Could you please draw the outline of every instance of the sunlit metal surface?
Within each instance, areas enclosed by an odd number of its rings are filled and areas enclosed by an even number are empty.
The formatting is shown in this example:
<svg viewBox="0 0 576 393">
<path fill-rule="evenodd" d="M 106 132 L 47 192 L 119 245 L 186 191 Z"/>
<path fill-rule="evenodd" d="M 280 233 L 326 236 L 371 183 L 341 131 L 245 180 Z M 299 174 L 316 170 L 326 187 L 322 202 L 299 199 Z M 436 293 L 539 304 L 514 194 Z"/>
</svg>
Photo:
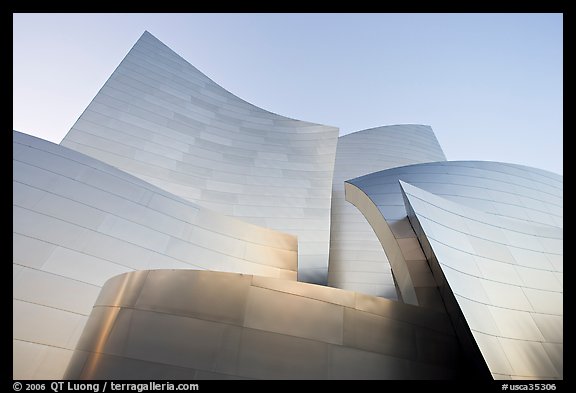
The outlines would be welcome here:
<svg viewBox="0 0 576 393">
<path fill-rule="evenodd" d="M 446 160 L 432 130 L 429 126 L 409 124 L 386 126 L 356 132 L 339 137 L 338 141 L 332 188 L 331 233 L 328 285 L 339 288 L 351 290 L 397 300 L 397 292 L 388 259 L 373 229 L 359 210 L 345 199 L 344 182 L 349 179 L 385 169 L 416 163 Z M 405 220 L 391 224 L 394 226 L 407 225 Z"/>
<path fill-rule="evenodd" d="M 91 157 L 25 134 L 13 132 L 13 280 L 14 378 L 60 378 L 102 284 L 111 277 L 127 271 L 157 268 L 187 268 L 217 270 L 269 276 L 295 281 L 297 265 L 297 241 L 293 236 L 237 220 L 205 209 Z"/>
<path fill-rule="evenodd" d="M 470 350 L 479 349 L 493 377 L 497 379 L 561 379 L 563 375 L 563 247 L 562 218 L 562 176 L 523 166 L 491 162 L 466 161 L 422 164 L 387 170 L 350 180 L 347 185 L 347 197 L 370 218 L 377 232 L 386 232 L 385 219 L 394 219 L 402 215 L 399 209 L 405 209 L 433 273 L 435 281 L 456 327 L 461 342 L 467 342 L 467 335 L 472 337 Z M 411 270 L 399 263 L 399 276 Z"/>
<path fill-rule="evenodd" d="M 220 213 L 297 236 L 299 244 L 299 281 L 327 284 L 330 232 L 330 205 L 334 160 L 339 128 L 286 118 L 257 107 L 237 97 L 218 85 L 146 31 L 116 69 L 62 141 L 62 145 L 106 162 L 180 197 Z"/>
<path fill-rule="evenodd" d="M 286 118 L 254 106 L 227 92 L 145 31 L 73 127 L 60 146 L 17 132 L 13 132 L 13 379 L 60 379 L 65 371 L 68 378 L 161 379 L 259 378 L 388 379 L 563 378 L 563 327 L 562 176 L 519 165 L 471 161 L 447 162 L 429 126 L 397 125 L 362 131 L 339 138 L 337 128 Z"/>
<path fill-rule="evenodd" d="M 193 270 L 154 270 L 145 272 L 127 273 L 110 279 L 103 287 L 65 376 L 69 379 L 367 379 L 441 379 L 461 377 L 463 373 L 461 352 L 447 314 L 395 302 L 390 300 L 322 286 L 256 276 Z M 138 284 L 125 291 L 127 280 Z M 114 321 L 111 329 L 109 321 L 112 317 Z"/>
</svg>

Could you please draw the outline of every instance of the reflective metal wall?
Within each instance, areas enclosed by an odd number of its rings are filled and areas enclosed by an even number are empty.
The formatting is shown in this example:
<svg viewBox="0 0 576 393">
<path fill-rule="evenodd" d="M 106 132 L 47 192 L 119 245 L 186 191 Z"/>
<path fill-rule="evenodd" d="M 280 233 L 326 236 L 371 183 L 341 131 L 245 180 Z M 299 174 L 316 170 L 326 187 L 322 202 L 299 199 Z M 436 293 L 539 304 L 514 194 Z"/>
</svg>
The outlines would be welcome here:
<svg viewBox="0 0 576 393">
<path fill-rule="evenodd" d="M 239 274 L 183 270 L 155 270 L 127 273 L 110 279 L 103 287 L 65 375 L 69 379 L 401 379 L 439 379 L 454 378 L 463 375 L 461 354 L 447 314 L 403 304 L 389 300 L 332 288 L 297 282 Z"/>
<path fill-rule="evenodd" d="M 332 177 L 338 132 L 337 128 L 286 118 L 249 104 L 222 88 L 146 31 L 123 60 L 60 144 L 117 167 L 165 190 L 206 208 L 262 226 L 296 235 L 299 242 L 299 280 L 323 284 L 327 282 Z"/>
<path fill-rule="evenodd" d="M 295 237 L 234 219 L 205 209 L 102 162 L 66 148 L 25 134 L 13 132 L 13 289 L 14 379 L 49 379 L 61 377 L 102 284 L 111 277 L 127 271 L 158 268 L 219 270 L 296 280 L 297 242 Z"/>
<path fill-rule="evenodd" d="M 145 31 L 59 146 L 18 132 L 13 132 L 13 379 L 60 379 L 65 371 L 68 378 L 224 378 L 417 379 L 482 377 L 555 379 L 563 377 L 562 279 L 562 176 L 517 165 L 475 161 L 447 162 L 429 126 L 404 125 L 375 128 L 337 138 L 339 129 L 282 117 L 251 105 L 220 87 Z M 352 289 L 357 293 L 316 284 Z"/>
<path fill-rule="evenodd" d="M 402 198 L 411 221 L 455 325 L 467 330 L 473 338 L 472 344 L 479 349 L 494 378 L 501 379 L 561 379 L 563 375 L 563 294 L 562 177 L 548 172 L 521 166 L 490 162 L 445 162 L 417 165 L 383 171 L 350 181 L 350 190 L 361 190 L 384 217 L 395 217 L 398 200 Z M 458 332 L 462 338 L 467 332 Z"/>
<path fill-rule="evenodd" d="M 373 229 L 359 210 L 353 205 L 345 200 L 344 182 L 349 179 L 385 169 L 416 163 L 445 160 L 442 150 L 430 126 L 406 124 L 380 127 L 356 132 L 339 137 L 337 148 L 332 189 L 330 247 L 328 285 L 335 287 L 393 299 L 397 299 L 395 284 L 387 257 Z M 409 226 L 406 218 L 392 224 L 394 226 Z"/>
</svg>

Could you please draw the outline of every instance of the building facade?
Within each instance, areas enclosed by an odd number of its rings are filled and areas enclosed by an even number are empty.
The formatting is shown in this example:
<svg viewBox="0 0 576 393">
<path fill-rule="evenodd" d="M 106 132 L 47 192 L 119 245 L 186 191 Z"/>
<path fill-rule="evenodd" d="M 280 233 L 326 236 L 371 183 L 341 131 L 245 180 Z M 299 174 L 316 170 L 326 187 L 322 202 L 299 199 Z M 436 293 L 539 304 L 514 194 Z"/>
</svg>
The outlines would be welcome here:
<svg viewBox="0 0 576 393">
<path fill-rule="evenodd" d="M 150 34 L 145 31 L 59 145 L 13 131 L 13 379 L 487 379 L 563 379 L 563 326 L 562 177 L 545 171 L 504 163 L 447 161 L 430 126 L 398 125 L 365 130 L 339 137 L 337 128 L 283 117 L 250 104 L 223 89 Z"/>
</svg>

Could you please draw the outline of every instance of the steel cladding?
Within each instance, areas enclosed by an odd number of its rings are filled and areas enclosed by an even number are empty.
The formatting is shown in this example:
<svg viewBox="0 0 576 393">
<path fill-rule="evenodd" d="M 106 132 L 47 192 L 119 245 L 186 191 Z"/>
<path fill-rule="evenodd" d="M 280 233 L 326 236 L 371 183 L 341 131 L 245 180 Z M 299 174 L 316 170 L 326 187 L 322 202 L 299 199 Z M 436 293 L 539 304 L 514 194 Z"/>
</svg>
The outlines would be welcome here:
<svg viewBox="0 0 576 393">
<path fill-rule="evenodd" d="M 429 125 L 398 125 L 374 128 L 339 137 L 337 128 L 283 117 L 247 103 L 216 84 L 146 31 L 107 81 L 59 145 L 13 131 L 13 379 L 243 379 L 447 379 L 460 378 L 563 379 L 563 295 L 562 176 L 513 164 L 472 161 L 447 161 Z"/>
</svg>

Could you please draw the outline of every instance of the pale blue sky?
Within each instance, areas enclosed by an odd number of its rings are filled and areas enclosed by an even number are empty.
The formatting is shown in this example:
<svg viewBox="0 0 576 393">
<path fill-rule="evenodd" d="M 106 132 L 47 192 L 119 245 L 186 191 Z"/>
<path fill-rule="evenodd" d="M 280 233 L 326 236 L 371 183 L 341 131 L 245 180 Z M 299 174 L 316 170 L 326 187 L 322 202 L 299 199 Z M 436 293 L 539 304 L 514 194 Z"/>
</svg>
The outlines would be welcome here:
<svg viewBox="0 0 576 393">
<path fill-rule="evenodd" d="M 559 14 L 14 14 L 13 47 L 14 129 L 59 143 L 141 34 L 147 30 L 227 90 L 260 107 L 285 116 L 340 127 L 341 134 L 384 125 L 407 123 L 428 124 L 432 127 L 449 160 L 475 159 L 500 161 L 528 165 L 562 174 L 563 110 L 563 16 Z"/>
</svg>

